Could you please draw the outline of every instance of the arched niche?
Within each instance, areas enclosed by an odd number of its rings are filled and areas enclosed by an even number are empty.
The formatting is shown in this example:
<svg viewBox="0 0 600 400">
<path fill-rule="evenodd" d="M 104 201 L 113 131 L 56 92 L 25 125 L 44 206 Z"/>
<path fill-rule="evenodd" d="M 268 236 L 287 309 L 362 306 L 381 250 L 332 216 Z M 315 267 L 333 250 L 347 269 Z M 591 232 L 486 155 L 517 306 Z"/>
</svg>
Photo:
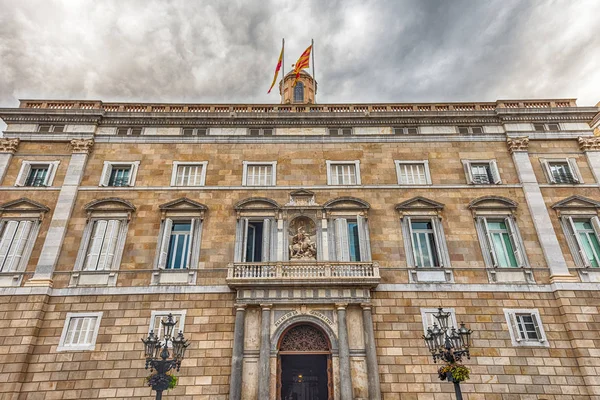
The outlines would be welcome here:
<svg viewBox="0 0 600 400">
<path fill-rule="evenodd" d="M 277 327 L 271 338 L 271 351 L 273 355 L 278 354 L 280 343 L 285 333 L 291 328 L 295 326 L 306 324 L 314 326 L 322 331 L 322 332 L 326 337 L 329 343 L 331 352 L 333 354 L 337 354 L 338 350 L 338 340 L 333 330 L 330 326 L 320 319 L 310 315 L 298 315 L 287 320 Z"/>
</svg>

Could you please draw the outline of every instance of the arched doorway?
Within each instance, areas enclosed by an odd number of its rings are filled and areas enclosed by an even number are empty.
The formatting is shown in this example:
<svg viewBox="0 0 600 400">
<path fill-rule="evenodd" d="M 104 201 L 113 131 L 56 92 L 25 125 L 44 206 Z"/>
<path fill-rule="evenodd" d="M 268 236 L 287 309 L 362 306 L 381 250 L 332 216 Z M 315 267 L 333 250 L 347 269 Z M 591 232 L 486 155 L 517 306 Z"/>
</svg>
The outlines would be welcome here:
<svg viewBox="0 0 600 400">
<path fill-rule="evenodd" d="M 300 323 L 291 326 L 282 334 L 278 346 L 277 400 L 333 400 L 333 384 L 331 352 L 331 344 L 326 335 L 319 327 L 308 323 Z"/>
</svg>

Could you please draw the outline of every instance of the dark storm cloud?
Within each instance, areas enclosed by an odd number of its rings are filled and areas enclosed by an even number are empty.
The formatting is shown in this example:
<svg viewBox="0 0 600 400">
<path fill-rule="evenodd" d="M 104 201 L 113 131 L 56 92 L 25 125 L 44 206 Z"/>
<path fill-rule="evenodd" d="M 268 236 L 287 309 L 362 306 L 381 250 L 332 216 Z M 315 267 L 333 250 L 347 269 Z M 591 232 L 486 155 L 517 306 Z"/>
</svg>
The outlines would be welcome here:
<svg viewBox="0 0 600 400">
<path fill-rule="evenodd" d="M 316 69 L 320 102 L 459 101 L 485 101 L 508 98 L 577 97 L 581 105 L 595 104 L 600 98 L 600 39 L 595 18 L 600 14 L 600 1 L 533 1 L 478 1 L 474 0 L 452 1 L 415 0 L 411 1 L 191 1 L 26 1 L 0 0 L 0 106 L 16 106 L 18 98 L 56 98 L 99 99 L 108 101 L 221 102 L 278 102 L 277 93 L 266 94 L 279 51 L 282 37 L 286 38 L 286 72 L 314 37 L 316 52 Z"/>
</svg>

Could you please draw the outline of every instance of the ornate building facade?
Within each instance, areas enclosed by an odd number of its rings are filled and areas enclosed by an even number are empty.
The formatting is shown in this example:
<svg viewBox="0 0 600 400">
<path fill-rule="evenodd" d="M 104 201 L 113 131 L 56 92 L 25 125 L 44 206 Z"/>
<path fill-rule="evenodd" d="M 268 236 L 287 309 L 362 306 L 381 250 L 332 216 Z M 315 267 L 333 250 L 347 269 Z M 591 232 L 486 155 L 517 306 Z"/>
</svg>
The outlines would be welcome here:
<svg viewBox="0 0 600 400">
<path fill-rule="evenodd" d="M 474 330 L 470 379 L 462 386 L 470 399 L 600 399 L 600 186 L 599 107 L 578 107 L 573 99 L 506 100 L 488 103 L 401 104 L 315 104 L 316 84 L 305 72 L 295 88 L 289 74 L 280 85 L 282 104 L 144 104 L 79 101 L 22 100 L 19 108 L 0 108 L 0 117 L 8 124 L 0 145 L 0 397 L 4 399 L 150 399 L 140 338 L 160 329 L 160 320 L 171 312 L 191 343 L 176 386 L 165 398 L 253 400 L 451 399 L 453 387 L 440 381 L 422 336 L 438 306 L 450 312 L 454 327 L 462 320 Z"/>
</svg>

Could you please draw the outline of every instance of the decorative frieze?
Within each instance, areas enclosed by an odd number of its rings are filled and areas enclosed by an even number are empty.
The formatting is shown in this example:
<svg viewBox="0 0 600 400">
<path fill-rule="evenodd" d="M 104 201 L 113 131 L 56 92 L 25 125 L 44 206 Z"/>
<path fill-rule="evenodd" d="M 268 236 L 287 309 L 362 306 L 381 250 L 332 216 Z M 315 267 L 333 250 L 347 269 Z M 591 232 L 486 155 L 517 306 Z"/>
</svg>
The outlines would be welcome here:
<svg viewBox="0 0 600 400">
<path fill-rule="evenodd" d="M 581 151 L 600 151 L 600 136 L 594 136 L 592 137 L 579 137 L 578 140 L 579 146 Z"/>
<path fill-rule="evenodd" d="M 89 154 L 94 144 L 94 140 L 92 139 L 72 139 L 70 143 L 72 147 L 72 153 Z"/>
<path fill-rule="evenodd" d="M 525 136 L 526 137 L 519 137 L 507 138 L 507 143 L 508 149 L 511 154 L 516 151 L 528 151 L 529 139 L 529 138 Z"/>
<path fill-rule="evenodd" d="M 5 138 L 0 138 L 0 153 L 5 153 L 14 154 L 17 150 L 20 140 L 17 138 L 11 138 L 13 139 Z"/>
</svg>

